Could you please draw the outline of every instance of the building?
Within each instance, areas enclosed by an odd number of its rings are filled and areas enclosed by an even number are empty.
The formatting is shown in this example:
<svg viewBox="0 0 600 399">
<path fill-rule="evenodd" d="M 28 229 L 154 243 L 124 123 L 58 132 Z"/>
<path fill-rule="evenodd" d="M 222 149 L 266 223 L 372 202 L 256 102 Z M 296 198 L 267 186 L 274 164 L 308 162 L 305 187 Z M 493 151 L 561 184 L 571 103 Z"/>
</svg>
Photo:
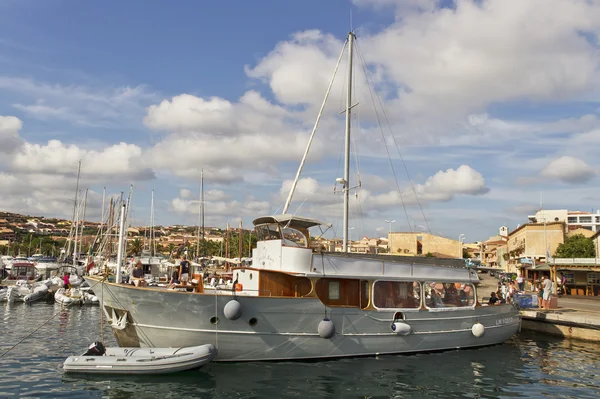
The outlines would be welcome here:
<svg viewBox="0 0 600 399">
<path fill-rule="evenodd" d="M 391 232 L 388 236 L 388 240 L 390 244 L 390 253 L 394 255 L 411 256 L 423 256 L 430 254 L 437 257 L 458 258 L 462 258 L 462 242 L 426 233 Z"/>
<path fill-rule="evenodd" d="M 566 226 L 564 222 L 551 222 L 549 223 L 528 223 L 520 226 L 508 234 L 507 249 L 507 253 L 503 256 L 508 263 L 506 271 L 511 272 L 516 272 L 520 269 L 535 269 L 536 264 L 546 263 L 549 256 L 555 253 L 558 246 L 564 242 Z"/>
<path fill-rule="evenodd" d="M 576 226 L 595 232 L 600 231 L 600 210 L 597 210 L 596 213 L 576 211 L 560 210 L 540 210 L 534 215 L 528 215 L 529 222 L 538 223 L 563 222 L 567 224 L 567 229 L 571 229 Z"/>
</svg>

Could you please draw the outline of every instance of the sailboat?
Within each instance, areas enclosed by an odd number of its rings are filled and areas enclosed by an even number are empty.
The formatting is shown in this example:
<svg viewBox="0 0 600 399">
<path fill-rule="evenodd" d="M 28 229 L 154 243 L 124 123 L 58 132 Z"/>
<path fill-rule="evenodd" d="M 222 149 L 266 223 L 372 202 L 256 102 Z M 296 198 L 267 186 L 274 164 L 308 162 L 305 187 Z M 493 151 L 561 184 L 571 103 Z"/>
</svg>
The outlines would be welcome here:
<svg viewBox="0 0 600 399">
<path fill-rule="evenodd" d="M 294 189 L 290 193 L 282 214 L 259 217 L 253 221 L 258 241 L 252 252 L 252 267 L 232 266 L 233 289 L 205 292 L 200 285 L 194 292 L 181 292 L 108 283 L 100 290 L 102 307 L 111 324 L 117 343 L 122 347 L 191 346 L 211 343 L 219 350 L 214 362 L 320 359 L 434 351 L 485 346 L 504 342 L 519 330 L 521 320 L 517 309 L 511 305 L 483 306 L 476 292 L 477 273 L 465 265 L 463 259 L 444 259 L 348 253 L 348 222 L 349 164 L 351 96 L 352 90 L 348 88 L 346 108 L 346 136 L 345 177 L 337 180 L 343 184 L 344 203 L 343 252 L 315 252 L 311 249 L 311 229 L 330 229 L 331 224 L 314 219 L 287 213 Z M 352 82 L 352 51 L 355 35 L 350 31 L 344 46 L 349 48 L 348 85 Z M 306 152 L 293 185 L 297 184 L 306 156 Z M 89 277 L 90 286 L 99 283 L 100 279 Z"/>
</svg>

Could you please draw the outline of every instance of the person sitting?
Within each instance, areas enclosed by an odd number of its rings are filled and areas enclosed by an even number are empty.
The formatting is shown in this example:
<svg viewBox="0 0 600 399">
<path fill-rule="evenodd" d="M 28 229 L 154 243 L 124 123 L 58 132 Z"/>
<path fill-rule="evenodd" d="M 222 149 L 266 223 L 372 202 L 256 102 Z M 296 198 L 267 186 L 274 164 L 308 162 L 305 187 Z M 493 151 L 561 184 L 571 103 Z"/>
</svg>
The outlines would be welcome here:
<svg viewBox="0 0 600 399">
<path fill-rule="evenodd" d="M 496 294 L 496 292 L 491 292 L 489 302 L 488 300 L 488 305 L 494 305 L 498 304 L 499 300 L 499 299 Z"/>
<path fill-rule="evenodd" d="M 177 269 L 175 269 L 172 274 L 171 279 L 169 283 L 169 287 L 172 288 L 179 284 L 179 274 Z"/>
<path fill-rule="evenodd" d="M 131 277 L 131 281 L 132 285 L 137 286 L 135 287 L 145 286 L 146 282 L 144 278 L 144 272 L 143 270 L 141 261 L 138 260 L 135 265 L 134 269 L 132 270 Z"/>
</svg>

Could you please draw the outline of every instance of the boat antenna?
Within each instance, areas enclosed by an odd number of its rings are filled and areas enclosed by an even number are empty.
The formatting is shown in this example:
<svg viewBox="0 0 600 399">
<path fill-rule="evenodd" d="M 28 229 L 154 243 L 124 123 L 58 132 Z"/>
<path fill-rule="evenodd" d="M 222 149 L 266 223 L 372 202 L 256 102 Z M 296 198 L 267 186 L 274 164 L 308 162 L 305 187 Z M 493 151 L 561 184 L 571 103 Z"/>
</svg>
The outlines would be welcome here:
<svg viewBox="0 0 600 399">
<path fill-rule="evenodd" d="M 343 55 L 347 44 L 348 44 L 348 38 L 345 42 L 339 57 L 332 77 L 327 90 L 312 131 L 304 154 L 300 164 L 296 175 L 291 188 L 283 210 L 282 214 L 286 213 L 289 207 L 303 168 L 314 137 L 323 112 L 332 87 Z"/>
</svg>

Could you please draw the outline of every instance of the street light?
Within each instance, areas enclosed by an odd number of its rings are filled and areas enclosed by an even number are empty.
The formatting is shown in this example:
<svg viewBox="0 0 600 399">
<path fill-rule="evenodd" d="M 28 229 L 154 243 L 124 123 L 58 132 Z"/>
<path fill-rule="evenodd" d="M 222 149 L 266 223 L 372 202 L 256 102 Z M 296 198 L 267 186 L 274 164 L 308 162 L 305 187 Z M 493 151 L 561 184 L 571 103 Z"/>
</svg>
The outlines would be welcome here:
<svg viewBox="0 0 600 399">
<path fill-rule="evenodd" d="M 385 220 L 385 222 L 389 224 L 389 241 L 388 245 L 389 249 L 389 254 L 393 253 L 392 252 L 392 223 L 396 222 L 394 221 L 396 220 Z"/>
<path fill-rule="evenodd" d="M 459 237 L 459 258 L 462 258 L 463 256 L 463 241 L 465 237 L 465 235 L 464 234 L 460 234 Z"/>
</svg>

